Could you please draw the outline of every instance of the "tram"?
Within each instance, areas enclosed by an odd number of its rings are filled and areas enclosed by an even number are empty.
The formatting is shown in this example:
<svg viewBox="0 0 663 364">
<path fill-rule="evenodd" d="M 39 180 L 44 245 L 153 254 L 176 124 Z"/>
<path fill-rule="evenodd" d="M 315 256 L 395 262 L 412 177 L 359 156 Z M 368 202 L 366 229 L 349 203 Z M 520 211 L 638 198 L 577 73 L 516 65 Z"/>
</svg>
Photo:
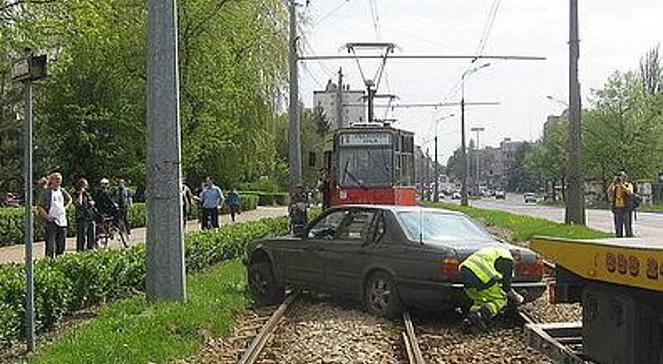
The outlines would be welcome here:
<svg viewBox="0 0 663 364">
<path fill-rule="evenodd" d="M 364 204 L 416 205 L 414 146 L 414 133 L 381 124 L 356 124 L 335 130 L 325 149 L 325 168 L 329 171 L 330 185 L 330 205 Z"/>
</svg>

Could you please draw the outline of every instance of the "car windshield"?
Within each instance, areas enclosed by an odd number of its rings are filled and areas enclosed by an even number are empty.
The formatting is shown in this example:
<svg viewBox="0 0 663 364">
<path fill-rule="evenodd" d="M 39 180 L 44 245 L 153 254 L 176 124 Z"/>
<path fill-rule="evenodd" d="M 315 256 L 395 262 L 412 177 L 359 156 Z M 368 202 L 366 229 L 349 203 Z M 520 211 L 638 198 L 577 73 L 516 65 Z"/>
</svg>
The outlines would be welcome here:
<svg viewBox="0 0 663 364">
<path fill-rule="evenodd" d="M 422 240 L 443 241 L 456 241 L 460 240 L 485 241 L 494 240 L 494 238 L 473 221 L 463 215 L 459 215 L 439 212 L 422 211 L 421 212 L 413 211 L 403 212 L 397 213 L 404 226 L 404 230 L 410 239 L 416 241 Z"/>
</svg>

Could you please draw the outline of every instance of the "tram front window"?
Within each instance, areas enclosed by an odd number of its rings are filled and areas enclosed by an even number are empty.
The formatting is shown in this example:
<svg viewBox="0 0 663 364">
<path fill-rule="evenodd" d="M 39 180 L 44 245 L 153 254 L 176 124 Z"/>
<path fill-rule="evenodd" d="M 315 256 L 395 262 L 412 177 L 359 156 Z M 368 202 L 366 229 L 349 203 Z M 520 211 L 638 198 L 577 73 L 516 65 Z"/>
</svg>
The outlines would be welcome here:
<svg viewBox="0 0 663 364">
<path fill-rule="evenodd" d="M 340 148 L 338 182 L 340 187 L 384 187 L 391 186 L 393 181 L 393 173 L 392 168 L 393 164 L 391 148 L 358 148 Z"/>
</svg>

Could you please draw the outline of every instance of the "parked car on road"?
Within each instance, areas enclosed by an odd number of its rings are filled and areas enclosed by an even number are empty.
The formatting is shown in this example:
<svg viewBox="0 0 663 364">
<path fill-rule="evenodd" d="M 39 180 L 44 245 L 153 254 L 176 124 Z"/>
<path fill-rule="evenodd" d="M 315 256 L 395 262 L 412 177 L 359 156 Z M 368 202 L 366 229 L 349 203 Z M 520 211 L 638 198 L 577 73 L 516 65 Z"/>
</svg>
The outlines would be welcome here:
<svg viewBox="0 0 663 364">
<path fill-rule="evenodd" d="M 311 223 L 302 237 L 291 236 L 257 241 L 249 244 L 247 253 L 248 279 L 251 294 L 259 304 L 274 304 L 283 300 L 286 290 L 307 290 L 361 300 L 368 311 L 374 315 L 397 318 L 404 307 L 431 309 L 465 307 L 468 303 L 458 276 L 460 263 L 475 251 L 488 246 L 497 246 L 509 248 L 514 256 L 514 289 L 531 301 L 541 296 L 546 286 L 542 281 L 543 267 L 541 259 L 529 249 L 500 242 L 473 220 L 461 213 L 438 209 L 409 206 L 348 205 L 329 209 Z"/>
<path fill-rule="evenodd" d="M 452 195 L 452 200 L 460 200 L 461 198 L 461 194 L 458 192 L 453 192 Z"/>
<path fill-rule="evenodd" d="M 525 193 L 524 196 L 524 202 L 527 203 L 537 203 L 537 199 L 535 194 L 533 193 Z"/>
<path fill-rule="evenodd" d="M 505 200 L 506 198 L 506 192 L 502 190 L 499 190 L 495 191 L 495 199 L 501 199 Z"/>
</svg>

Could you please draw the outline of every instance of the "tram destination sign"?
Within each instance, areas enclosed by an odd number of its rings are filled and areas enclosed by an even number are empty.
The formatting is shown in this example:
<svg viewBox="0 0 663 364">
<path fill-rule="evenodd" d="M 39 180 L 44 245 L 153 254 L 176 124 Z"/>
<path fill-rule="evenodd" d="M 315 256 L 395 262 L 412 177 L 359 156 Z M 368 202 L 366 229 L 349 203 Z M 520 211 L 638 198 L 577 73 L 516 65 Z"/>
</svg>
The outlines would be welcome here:
<svg viewBox="0 0 663 364">
<path fill-rule="evenodd" d="M 350 134 L 341 134 L 341 145 L 346 146 L 365 146 L 390 145 L 391 141 L 390 134 L 386 133 L 354 133 Z"/>
</svg>

